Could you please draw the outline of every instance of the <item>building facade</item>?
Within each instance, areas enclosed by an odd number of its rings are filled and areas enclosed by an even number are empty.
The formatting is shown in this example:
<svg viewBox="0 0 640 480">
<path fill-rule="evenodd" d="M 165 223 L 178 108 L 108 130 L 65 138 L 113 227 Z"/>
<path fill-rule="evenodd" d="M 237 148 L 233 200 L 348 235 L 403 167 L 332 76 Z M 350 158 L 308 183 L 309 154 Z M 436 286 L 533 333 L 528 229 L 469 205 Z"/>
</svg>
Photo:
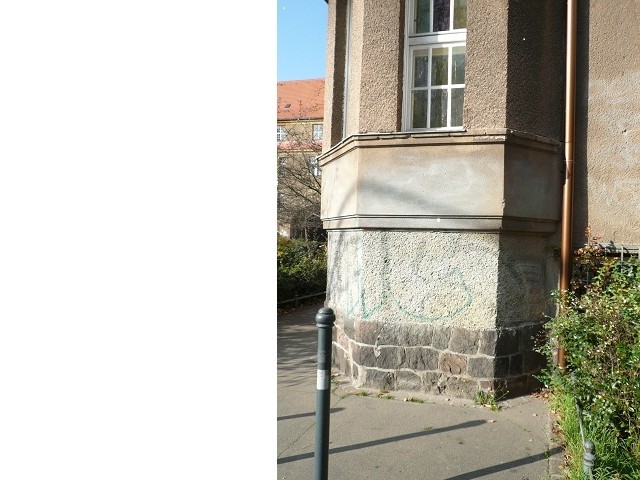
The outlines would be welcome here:
<svg viewBox="0 0 640 480">
<path fill-rule="evenodd" d="M 313 237 L 324 236 L 320 215 L 321 173 L 318 161 L 322 148 L 324 104 L 324 78 L 277 82 L 278 103 L 277 108 L 278 202 L 277 209 L 278 234 L 287 237 Z"/>
<path fill-rule="evenodd" d="M 327 303 L 336 314 L 334 361 L 359 386 L 472 397 L 478 389 L 491 389 L 512 396 L 537 389 L 536 376 L 545 359 L 535 350 L 544 339 L 544 320 L 556 313 L 549 294 L 558 288 L 565 256 L 558 258 L 568 230 L 571 246 L 582 244 L 587 226 L 613 249 L 636 253 L 640 238 L 638 184 L 640 143 L 640 36 L 634 26 L 640 18 L 639 2 L 582 1 L 571 11 L 563 0 L 329 0 L 328 43 L 322 171 L 322 219 L 329 237 Z"/>
</svg>

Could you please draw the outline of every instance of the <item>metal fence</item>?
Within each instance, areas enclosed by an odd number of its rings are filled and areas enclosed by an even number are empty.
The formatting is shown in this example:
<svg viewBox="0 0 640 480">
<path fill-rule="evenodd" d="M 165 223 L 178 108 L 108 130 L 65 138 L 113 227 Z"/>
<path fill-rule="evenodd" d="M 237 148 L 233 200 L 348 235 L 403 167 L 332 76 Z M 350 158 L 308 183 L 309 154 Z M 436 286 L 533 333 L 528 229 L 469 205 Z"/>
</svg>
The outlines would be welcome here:
<svg viewBox="0 0 640 480">
<path fill-rule="evenodd" d="M 325 291 L 317 293 L 300 296 L 297 296 L 291 299 L 285 300 L 277 303 L 277 306 L 293 303 L 294 307 L 298 307 L 300 305 L 300 301 L 305 299 L 317 297 L 324 295 L 326 295 L 326 291 Z"/>
</svg>

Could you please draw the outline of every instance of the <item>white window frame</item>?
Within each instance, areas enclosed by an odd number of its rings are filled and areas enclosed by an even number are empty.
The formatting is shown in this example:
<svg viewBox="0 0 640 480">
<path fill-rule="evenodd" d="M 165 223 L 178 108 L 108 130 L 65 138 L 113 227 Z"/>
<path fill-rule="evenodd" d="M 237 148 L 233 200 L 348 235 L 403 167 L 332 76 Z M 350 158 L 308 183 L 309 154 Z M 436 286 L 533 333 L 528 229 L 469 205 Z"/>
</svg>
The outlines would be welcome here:
<svg viewBox="0 0 640 480">
<path fill-rule="evenodd" d="M 318 163 L 318 156 L 312 156 L 308 158 L 308 163 L 310 172 L 316 177 L 320 176 L 321 174 L 321 169 Z"/>
<path fill-rule="evenodd" d="M 282 125 L 278 125 L 277 128 L 277 142 L 281 142 L 286 140 L 287 133 L 286 128 L 286 127 Z"/>
<path fill-rule="evenodd" d="M 312 124 L 312 140 L 315 141 L 322 141 L 323 137 L 323 124 L 321 123 L 315 123 L 317 124 Z M 317 126 L 319 131 L 319 137 L 317 134 Z"/>
<path fill-rule="evenodd" d="M 466 46 L 467 29 L 456 29 L 431 33 L 416 33 L 414 21 L 417 0 L 409 0 L 406 18 L 405 52 L 404 71 L 403 130 L 408 131 L 464 131 L 464 126 L 450 126 L 451 118 L 451 88 L 465 88 L 465 84 L 449 84 L 438 86 L 431 86 L 431 52 L 433 48 L 448 48 L 448 78 L 451 79 L 452 59 L 452 47 Z M 449 90 L 447 105 L 447 126 L 434 128 L 413 128 L 411 124 L 413 119 L 413 96 L 414 68 L 416 55 L 423 52 L 427 51 L 429 56 L 427 77 L 429 82 L 429 87 L 423 87 L 428 91 L 436 89 L 445 89 Z M 450 0 L 450 24 L 451 26 L 454 20 L 454 0 Z M 430 105 L 431 101 L 429 96 L 427 114 L 427 122 L 429 122 L 431 109 Z M 431 13 L 430 26 L 433 22 L 433 0 L 431 0 L 430 15 Z"/>
</svg>

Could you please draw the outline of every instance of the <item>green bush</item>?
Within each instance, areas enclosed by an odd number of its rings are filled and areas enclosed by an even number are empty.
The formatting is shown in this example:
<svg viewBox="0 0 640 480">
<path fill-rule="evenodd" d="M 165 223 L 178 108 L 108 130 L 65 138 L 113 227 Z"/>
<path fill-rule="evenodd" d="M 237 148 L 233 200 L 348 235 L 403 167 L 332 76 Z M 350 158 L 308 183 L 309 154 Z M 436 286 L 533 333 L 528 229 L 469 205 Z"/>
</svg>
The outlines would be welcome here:
<svg viewBox="0 0 640 480">
<path fill-rule="evenodd" d="M 277 301 L 279 302 L 292 299 L 297 296 L 319 293 L 326 291 L 327 271 L 326 243 L 316 241 L 306 241 L 302 239 L 294 239 L 278 236 L 277 247 Z"/>
<path fill-rule="evenodd" d="M 552 361 L 541 377 L 559 402 L 581 408 L 584 429 L 596 444 L 601 472 L 607 471 L 608 478 L 640 478 L 640 351 L 640 264 L 637 259 L 622 261 L 601 256 L 587 266 L 591 277 L 586 280 L 572 282 L 572 290 L 568 292 L 555 292 L 554 298 L 560 308 L 558 315 L 546 324 L 549 338 L 565 349 L 566 370 L 563 374 Z M 553 346 L 549 343 L 540 350 L 552 360 Z M 593 259 L 593 249 L 582 249 L 579 253 L 583 258 L 588 255 Z M 624 477 L 612 477 L 611 472 L 626 472 Z M 576 262 L 578 269 L 588 264 Z M 569 412 L 565 409 L 562 416 L 569 418 Z"/>
</svg>

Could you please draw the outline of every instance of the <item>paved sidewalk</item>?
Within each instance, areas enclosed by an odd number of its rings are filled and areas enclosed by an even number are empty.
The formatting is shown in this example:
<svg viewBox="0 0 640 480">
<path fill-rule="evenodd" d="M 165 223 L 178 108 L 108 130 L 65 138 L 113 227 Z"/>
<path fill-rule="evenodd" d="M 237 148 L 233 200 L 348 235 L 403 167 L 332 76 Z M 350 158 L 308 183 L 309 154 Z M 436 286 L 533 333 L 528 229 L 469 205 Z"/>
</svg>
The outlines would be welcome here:
<svg viewBox="0 0 640 480">
<path fill-rule="evenodd" d="M 480 479 L 503 480 L 541 480 L 560 478 L 558 467 L 562 459 L 562 450 L 551 442 L 549 409 L 544 399 L 526 396 L 500 403 L 501 409 L 496 412 L 469 401 L 423 395 L 413 392 L 390 391 L 391 399 L 382 398 L 379 391 L 356 389 L 334 369 L 334 380 L 331 397 L 329 459 L 329 478 L 335 480 L 381 479 L 388 480 L 463 480 Z M 317 329 L 314 317 L 323 304 L 317 304 L 278 316 L 278 334 L 277 476 L 279 480 L 296 480 L 313 479 L 315 442 Z M 404 401 L 412 398 L 425 402 Z"/>
</svg>

